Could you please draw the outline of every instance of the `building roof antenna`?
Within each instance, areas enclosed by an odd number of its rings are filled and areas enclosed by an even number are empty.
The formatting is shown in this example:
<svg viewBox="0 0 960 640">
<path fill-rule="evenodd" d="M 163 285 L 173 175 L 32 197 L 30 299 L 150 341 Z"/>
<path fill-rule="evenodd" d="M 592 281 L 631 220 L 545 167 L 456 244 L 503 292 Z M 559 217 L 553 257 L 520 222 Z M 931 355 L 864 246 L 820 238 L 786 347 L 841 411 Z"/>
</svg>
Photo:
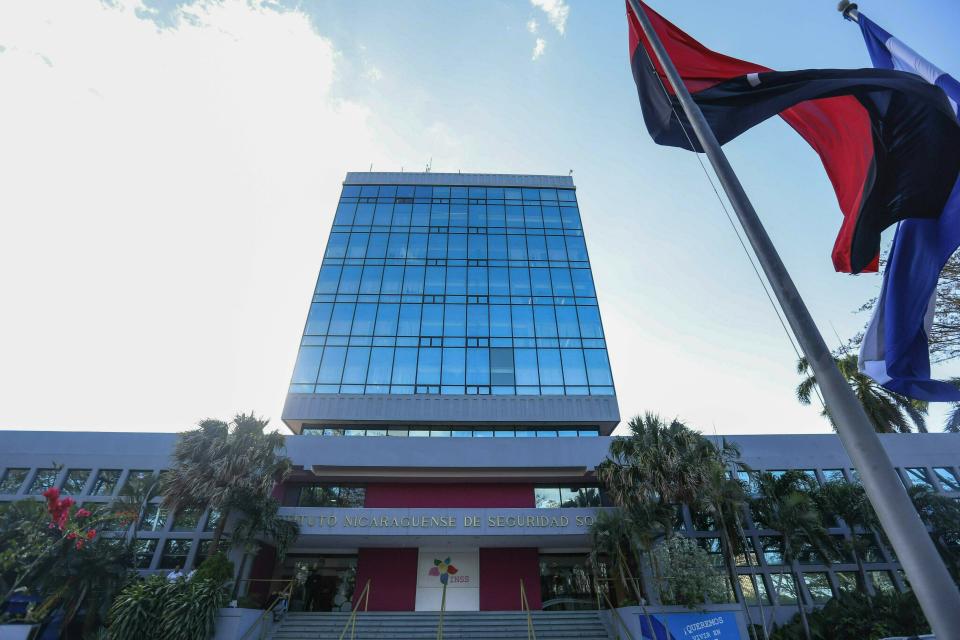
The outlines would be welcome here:
<svg viewBox="0 0 960 640">
<path fill-rule="evenodd" d="M 373 163 L 371 163 L 369 168 L 368 171 L 368 172 L 372 172 L 373 167 Z"/>
<path fill-rule="evenodd" d="M 431 156 L 426 165 L 425 170 L 426 173 L 430 173 L 432 168 L 432 158 Z"/>
<path fill-rule="evenodd" d="M 573 169 L 570 169 L 568 173 L 568 176 L 572 176 L 573 172 Z"/>
</svg>

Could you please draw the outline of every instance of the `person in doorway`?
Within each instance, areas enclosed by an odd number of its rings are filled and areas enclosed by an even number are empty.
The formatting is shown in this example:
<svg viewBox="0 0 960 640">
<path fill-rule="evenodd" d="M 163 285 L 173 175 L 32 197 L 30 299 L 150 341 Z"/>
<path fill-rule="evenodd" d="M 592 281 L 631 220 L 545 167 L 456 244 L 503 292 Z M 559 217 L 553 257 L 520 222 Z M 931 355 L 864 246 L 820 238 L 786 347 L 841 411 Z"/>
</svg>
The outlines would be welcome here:
<svg viewBox="0 0 960 640">
<path fill-rule="evenodd" d="M 182 571 L 182 565 L 178 564 L 172 571 L 168 573 L 166 577 L 169 582 L 174 582 L 185 577 Z"/>
</svg>

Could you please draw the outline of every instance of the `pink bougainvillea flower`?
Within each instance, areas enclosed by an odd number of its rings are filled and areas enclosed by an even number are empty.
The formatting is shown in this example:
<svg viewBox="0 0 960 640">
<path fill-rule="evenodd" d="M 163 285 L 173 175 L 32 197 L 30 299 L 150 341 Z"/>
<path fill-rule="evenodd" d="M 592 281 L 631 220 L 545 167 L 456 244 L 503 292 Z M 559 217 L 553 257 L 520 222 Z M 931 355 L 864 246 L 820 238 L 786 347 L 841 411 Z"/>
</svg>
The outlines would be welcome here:
<svg viewBox="0 0 960 640">
<path fill-rule="evenodd" d="M 60 493 L 58 488 L 52 487 L 45 490 L 42 494 L 48 501 L 58 499 Z"/>
<path fill-rule="evenodd" d="M 96 530 L 92 529 L 86 532 L 86 536 L 87 540 L 93 540 L 96 535 Z"/>
<path fill-rule="evenodd" d="M 79 508 L 75 514 L 76 518 L 85 518 L 90 516 L 91 512 L 86 509 L 82 508 Z"/>
</svg>

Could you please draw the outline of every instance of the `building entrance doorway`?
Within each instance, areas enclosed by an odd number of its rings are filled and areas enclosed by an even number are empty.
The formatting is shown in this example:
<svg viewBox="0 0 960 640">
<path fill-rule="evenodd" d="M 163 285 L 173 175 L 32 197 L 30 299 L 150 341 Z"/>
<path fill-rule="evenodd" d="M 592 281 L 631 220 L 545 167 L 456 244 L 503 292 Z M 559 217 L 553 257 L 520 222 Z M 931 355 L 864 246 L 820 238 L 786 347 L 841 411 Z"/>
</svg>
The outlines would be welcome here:
<svg viewBox="0 0 960 640">
<path fill-rule="evenodd" d="M 598 595 L 601 600 L 609 588 L 606 563 L 600 562 L 598 567 L 592 567 L 587 553 L 569 553 L 567 554 L 540 554 L 540 563 L 542 610 L 578 610 L 598 608 Z"/>
<path fill-rule="evenodd" d="M 296 577 L 297 583 L 291 598 L 290 609 L 295 611 L 324 612 L 350 610 L 356 582 L 357 555 L 325 555 L 289 554 L 285 559 L 283 566 L 283 575 L 285 579 Z"/>
</svg>

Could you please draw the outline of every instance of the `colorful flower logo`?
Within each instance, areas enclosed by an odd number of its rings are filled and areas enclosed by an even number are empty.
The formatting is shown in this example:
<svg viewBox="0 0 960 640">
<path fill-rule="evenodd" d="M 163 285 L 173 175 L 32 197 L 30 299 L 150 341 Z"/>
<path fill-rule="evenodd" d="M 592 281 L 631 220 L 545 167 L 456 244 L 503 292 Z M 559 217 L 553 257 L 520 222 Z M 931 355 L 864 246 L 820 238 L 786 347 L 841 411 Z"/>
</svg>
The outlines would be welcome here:
<svg viewBox="0 0 960 640">
<path fill-rule="evenodd" d="M 434 567 L 430 568 L 428 575 L 433 576 L 439 576 L 440 582 L 445 585 L 448 583 L 449 576 L 457 573 L 458 571 L 456 567 L 450 563 L 450 558 L 448 557 L 443 560 L 438 559 L 434 559 Z"/>
</svg>

